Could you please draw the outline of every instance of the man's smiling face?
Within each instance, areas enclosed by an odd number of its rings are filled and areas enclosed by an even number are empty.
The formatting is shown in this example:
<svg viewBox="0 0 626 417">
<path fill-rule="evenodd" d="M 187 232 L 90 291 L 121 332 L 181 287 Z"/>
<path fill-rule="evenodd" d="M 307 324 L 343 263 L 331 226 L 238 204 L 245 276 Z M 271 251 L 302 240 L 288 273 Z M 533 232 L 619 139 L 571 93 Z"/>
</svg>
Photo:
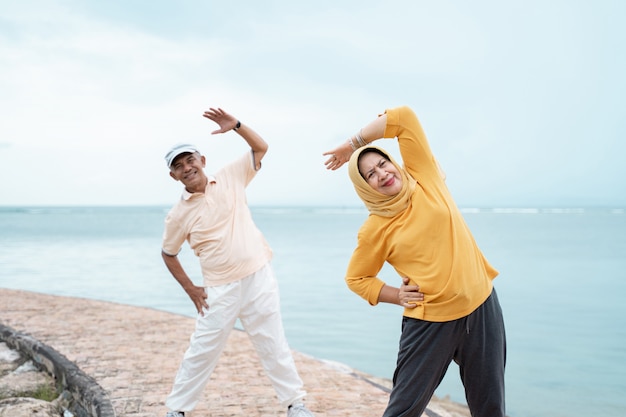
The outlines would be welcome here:
<svg viewBox="0 0 626 417">
<path fill-rule="evenodd" d="M 188 191 L 192 193 L 197 192 L 204 192 L 208 179 L 204 171 L 206 161 L 205 157 L 196 152 L 197 153 L 187 153 L 189 152 L 181 154 L 175 158 L 170 167 L 170 176 L 174 179 L 183 183 Z"/>
</svg>

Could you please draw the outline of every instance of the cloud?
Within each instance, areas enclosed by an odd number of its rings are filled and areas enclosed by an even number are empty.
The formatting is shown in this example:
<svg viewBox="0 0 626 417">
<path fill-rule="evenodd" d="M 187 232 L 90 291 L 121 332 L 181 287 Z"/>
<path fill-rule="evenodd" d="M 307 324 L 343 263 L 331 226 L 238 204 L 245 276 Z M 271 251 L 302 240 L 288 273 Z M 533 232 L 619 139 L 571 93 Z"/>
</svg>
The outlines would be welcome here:
<svg viewBox="0 0 626 417">
<path fill-rule="evenodd" d="M 265 137 L 271 146 L 262 171 L 249 189 L 250 202 L 261 204 L 359 204 L 344 171 L 331 173 L 324 170 L 322 155 L 389 106 L 409 104 L 421 118 L 436 155 L 447 171 L 449 184 L 460 204 L 626 204 L 623 136 L 626 128 L 623 122 L 626 60 L 621 55 L 626 36 L 618 17 L 624 5 L 532 2 L 521 5 L 484 1 L 467 5 L 449 1 L 425 2 L 394 0 L 384 3 L 373 1 L 305 4 L 283 1 L 242 5 L 194 1 L 182 4 L 155 1 L 147 8 L 140 2 L 13 2 L 0 10 L 0 89 L 2 178 L 15 178 L 14 172 L 23 172 L 18 183 L 5 180 L 0 185 L 7 204 L 167 204 L 179 189 L 163 170 L 162 156 L 171 144 L 183 140 L 199 143 L 206 151 L 211 170 L 246 149 L 237 134 L 210 136 L 213 126 L 200 115 L 208 106 L 220 106 L 244 120 Z M 34 163 L 24 172 L 24 155 L 32 156 Z"/>
</svg>

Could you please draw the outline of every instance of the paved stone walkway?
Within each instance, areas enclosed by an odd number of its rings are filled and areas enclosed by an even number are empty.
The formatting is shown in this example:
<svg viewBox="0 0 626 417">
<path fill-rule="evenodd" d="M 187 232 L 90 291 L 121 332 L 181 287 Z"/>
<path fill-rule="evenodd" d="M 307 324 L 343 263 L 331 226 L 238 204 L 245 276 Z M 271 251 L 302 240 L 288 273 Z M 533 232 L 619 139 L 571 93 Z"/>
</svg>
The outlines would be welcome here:
<svg viewBox="0 0 626 417">
<path fill-rule="evenodd" d="M 165 415 L 164 402 L 194 327 L 194 319 L 151 309 L 85 299 L 55 296 L 16 290 L 0 289 L 0 323 L 26 334 L 48 345 L 72 361 L 85 373 L 93 378 L 106 391 L 118 417 L 161 417 Z M 241 331 L 233 331 L 201 401 L 190 417 L 258 416 L 285 416 L 246 334 Z M 372 378 L 340 364 L 325 362 L 298 352 L 294 352 L 296 363 L 308 393 L 306 404 L 318 417 L 381 416 L 388 399 L 389 381 Z M 425 414 L 430 417 L 465 417 L 470 415 L 464 407 L 445 401 L 433 400 Z"/>
</svg>

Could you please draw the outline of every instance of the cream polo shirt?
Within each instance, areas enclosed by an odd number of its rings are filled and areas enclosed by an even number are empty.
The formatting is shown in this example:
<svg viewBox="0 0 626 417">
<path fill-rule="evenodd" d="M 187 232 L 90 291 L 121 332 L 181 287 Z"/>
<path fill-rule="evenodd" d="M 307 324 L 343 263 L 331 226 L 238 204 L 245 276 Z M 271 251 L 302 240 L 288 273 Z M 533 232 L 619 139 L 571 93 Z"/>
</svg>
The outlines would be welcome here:
<svg viewBox="0 0 626 417">
<path fill-rule="evenodd" d="M 165 253 L 173 256 L 179 253 L 185 240 L 199 259 L 205 286 L 217 286 L 241 279 L 257 271 L 272 259 L 272 251 L 264 237 L 253 221 L 245 193 L 245 188 L 256 174 L 252 153 L 248 151 L 245 155 L 226 166 L 210 177 L 204 193 L 190 193 L 185 190 L 180 200 L 170 211 L 166 217 L 162 248 Z"/>
</svg>

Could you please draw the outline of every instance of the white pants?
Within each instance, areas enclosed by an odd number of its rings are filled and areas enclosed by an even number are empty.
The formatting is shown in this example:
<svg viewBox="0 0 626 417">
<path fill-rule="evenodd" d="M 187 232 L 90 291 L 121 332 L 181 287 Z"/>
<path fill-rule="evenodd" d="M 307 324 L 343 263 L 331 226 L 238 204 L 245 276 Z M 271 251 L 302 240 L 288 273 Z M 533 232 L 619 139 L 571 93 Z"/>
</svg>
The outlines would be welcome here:
<svg viewBox="0 0 626 417">
<path fill-rule="evenodd" d="M 262 365 L 272 384 L 281 403 L 285 408 L 306 395 L 285 336 L 281 318 L 278 285 L 269 263 L 257 272 L 238 281 L 220 286 L 206 288 L 209 309 L 204 311 L 204 316 L 197 314 L 196 327 L 175 379 L 172 390 L 166 401 L 166 405 L 170 410 L 183 411 L 190 411 L 195 408 L 225 346 L 229 335 L 238 317 L 249 336 L 260 358 Z"/>
</svg>

